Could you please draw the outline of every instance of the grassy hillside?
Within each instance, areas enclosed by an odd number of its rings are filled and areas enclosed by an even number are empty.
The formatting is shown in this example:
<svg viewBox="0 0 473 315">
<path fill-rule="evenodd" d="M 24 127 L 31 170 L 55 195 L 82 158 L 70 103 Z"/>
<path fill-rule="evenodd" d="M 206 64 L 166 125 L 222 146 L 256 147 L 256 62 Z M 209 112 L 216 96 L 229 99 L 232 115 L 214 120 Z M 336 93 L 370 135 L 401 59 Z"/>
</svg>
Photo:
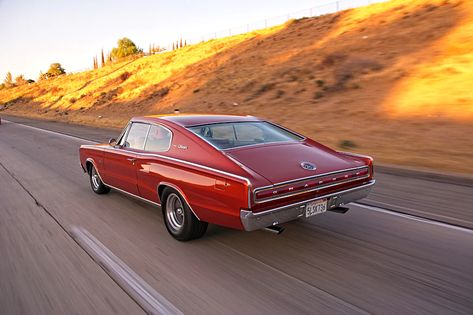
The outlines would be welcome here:
<svg viewBox="0 0 473 315">
<path fill-rule="evenodd" d="M 94 125 L 121 126 L 133 115 L 169 113 L 176 107 L 185 113 L 228 113 L 256 115 L 276 121 L 336 148 L 370 154 L 380 162 L 452 171 L 473 173 L 471 159 L 473 155 L 473 83 L 473 2 L 465 0 L 395 0 L 326 16 L 291 21 L 280 26 L 246 34 L 219 39 L 156 55 L 123 61 L 103 68 L 0 91 L 0 106 L 5 114 L 22 115 Z"/>
</svg>

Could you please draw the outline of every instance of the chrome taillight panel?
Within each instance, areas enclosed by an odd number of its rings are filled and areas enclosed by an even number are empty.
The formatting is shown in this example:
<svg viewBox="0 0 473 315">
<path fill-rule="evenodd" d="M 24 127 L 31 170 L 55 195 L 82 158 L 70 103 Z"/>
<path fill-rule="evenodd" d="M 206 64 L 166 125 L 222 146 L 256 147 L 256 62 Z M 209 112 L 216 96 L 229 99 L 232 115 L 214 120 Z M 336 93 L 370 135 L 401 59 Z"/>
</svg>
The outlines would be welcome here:
<svg viewBox="0 0 473 315">
<path fill-rule="evenodd" d="M 256 204 L 268 202 L 301 194 L 319 190 L 369 178 L 371 175 L 369 166 L 364 166 L 348 169 L 326 173 L 304 178 L 297 179 L 255 189 L 253 193 L 253 199 Z"/>
</svg>

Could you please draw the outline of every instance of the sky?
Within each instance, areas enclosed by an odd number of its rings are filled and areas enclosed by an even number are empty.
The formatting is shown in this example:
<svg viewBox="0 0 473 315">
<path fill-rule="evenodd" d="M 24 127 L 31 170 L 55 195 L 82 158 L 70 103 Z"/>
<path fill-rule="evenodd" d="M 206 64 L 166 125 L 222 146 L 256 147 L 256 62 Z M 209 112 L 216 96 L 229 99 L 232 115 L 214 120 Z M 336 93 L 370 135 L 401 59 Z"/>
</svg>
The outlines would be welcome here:
<svg viewBox="0 0 473 315">
<path fill-rule="evenodd" d="M 150 43 L 165 46 L 180 38 L 196 41 L 213 36 L 216 31 L 218 38 L 228 34 L 230 28 L 240 27 L 245 30 L 248 23 L 251 29 L 258 25 L 264 26 L 264 20 L 268 18 L 269 24 L 286 19 L 288 14 L 330 3 L 336 0 L 201 0 L 197 1 L 183 0 L 168 1 L 156 0 L 113 1 L 69 0 L 0 0 L 0 82 L 4 79 L 7 72 L 11 72 L 14 78 L 21 73 L 28 79 L 37 80 L 40 71 L 46 72 L 51 63 L 59 62 L 67 72 L 75 72 L 92 68 L 94 55 L 99 55 L 102 47 L 106 53 L 114 47 L 119 38 L 128 37 L 147 52 Z"/>
</svg>

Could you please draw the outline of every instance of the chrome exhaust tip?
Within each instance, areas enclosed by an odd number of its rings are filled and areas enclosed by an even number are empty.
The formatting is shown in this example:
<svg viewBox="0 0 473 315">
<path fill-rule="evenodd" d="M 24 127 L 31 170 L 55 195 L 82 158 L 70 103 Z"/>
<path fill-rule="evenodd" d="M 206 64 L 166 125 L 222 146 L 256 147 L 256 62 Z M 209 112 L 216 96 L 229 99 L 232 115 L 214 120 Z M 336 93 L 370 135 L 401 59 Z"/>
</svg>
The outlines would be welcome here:
<svg viewBox="0 0 473 315">
<path fill-rule="evenodd" d="M 277 235 L 281 234 L 285 229 L 285 228 L 278 225 L 271 225 L 273 226 L 269 226 L 263 229 L 265 230 L 265 231 L 273 233 Z"/>
</svg>

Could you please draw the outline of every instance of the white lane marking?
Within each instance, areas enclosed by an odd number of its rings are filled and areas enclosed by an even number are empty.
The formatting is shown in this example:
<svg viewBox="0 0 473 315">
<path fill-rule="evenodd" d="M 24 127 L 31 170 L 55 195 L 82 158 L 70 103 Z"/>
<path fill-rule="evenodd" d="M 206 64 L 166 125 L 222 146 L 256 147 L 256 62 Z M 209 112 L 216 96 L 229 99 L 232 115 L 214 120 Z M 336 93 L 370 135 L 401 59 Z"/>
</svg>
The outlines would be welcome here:
<svg viewBox="0 0 473 315">
<path fill-rule="evenodd" d="M 429 224 L 436 225 L 442 227 L 460 231 L 473 234 L 473 230 L 468 229 L 446 223 L 439 222 L 430 220 L 407 214 L 399 213 L 400 212 L 391 211 L 376 207 L 363 205 L 355 202 L 356 203 L 350 203 L 355 205 L 366 209 L 396 216 Z M 91 143 L 99 143 L 94 141 L 88 140 L 81 138 L 52 131 L 30 126 L 18 123 L 16 123 L 6 120 L 2 120 L 2 121 L 19 125 L 36 130 L 42 131 L 48 133 L 54 134 L 59 136 L 76 140 L 85 141 Z"/>
<path fill-rule="evenodd" d="M 372 200 L 368 198 L 369 199 L 365 199 L 365 201 L 370 201 L 378 204 L 383 205 L 389 208 L 396 209 L 401 209 L 406 211 L 404 212 L 412 212 L 419 213 L 414 215 L 414 216 L 418 217 L 422 217 L 422 215 L 427 215 L 432 214 L 426 211 L 422 211 L 417 209 L 414 209 L 398 205 L 395 205 L 383 202 L 376 200 Z M 435 217 L 447 219 L 451 219 L 451 217 L 438 214 L 435 214 Z M 456 218 L 452 218 L 457 221 L 465 223 L 469 223 L 468 221 Z M 376 207 L 380 208 L 380 207 L 373 205 L 371 206 Z M 391 211 L 398 212 L 400 211 L 393 210 Z M 438 221 L 440 220 L 436 220 L 434 221 Z"/>
<path fill-rule="evenodd" d="M 84 228 L 71 225 L 68 229 L 71 236 L 109 275 L 113 280 L 149 314 L 163 314 L 167 315 L 176 314 L 184 314 L 172 304 L 164 297 L 155 290 L 140 277 L 135 272 L 116 256 L 90 233 Z"/>
<path fill-rule="evenodd" d="M 49 130 L 31 126 L 6 120 L 3 119 L 2 122 L 10 123 L 13 124 L 21 126 L 27 128 L 39 131 L 46 133 L 53 134 L 64 138 L 71 139 L 78 141 L 91 143 L 94 144 L 99 143 L 95 141 L 87 140 L 87 139 L 74 136 L 61 133 Z"/>
<path fill-rule="evenodd" d="M 464 232 L 466 233 L 473 234 L 473 230 L 454 225 L 449 224 L 423 218 L 412 215 L 401 213 L 380 208 L 374 206 L 370 206 L 361 204 L 353 202 L 351 204 L 368 210 L 382 213 L 400 217 L 411 220 L 424 223 L 433 225 L 458 231 Z"/>
</svg>

